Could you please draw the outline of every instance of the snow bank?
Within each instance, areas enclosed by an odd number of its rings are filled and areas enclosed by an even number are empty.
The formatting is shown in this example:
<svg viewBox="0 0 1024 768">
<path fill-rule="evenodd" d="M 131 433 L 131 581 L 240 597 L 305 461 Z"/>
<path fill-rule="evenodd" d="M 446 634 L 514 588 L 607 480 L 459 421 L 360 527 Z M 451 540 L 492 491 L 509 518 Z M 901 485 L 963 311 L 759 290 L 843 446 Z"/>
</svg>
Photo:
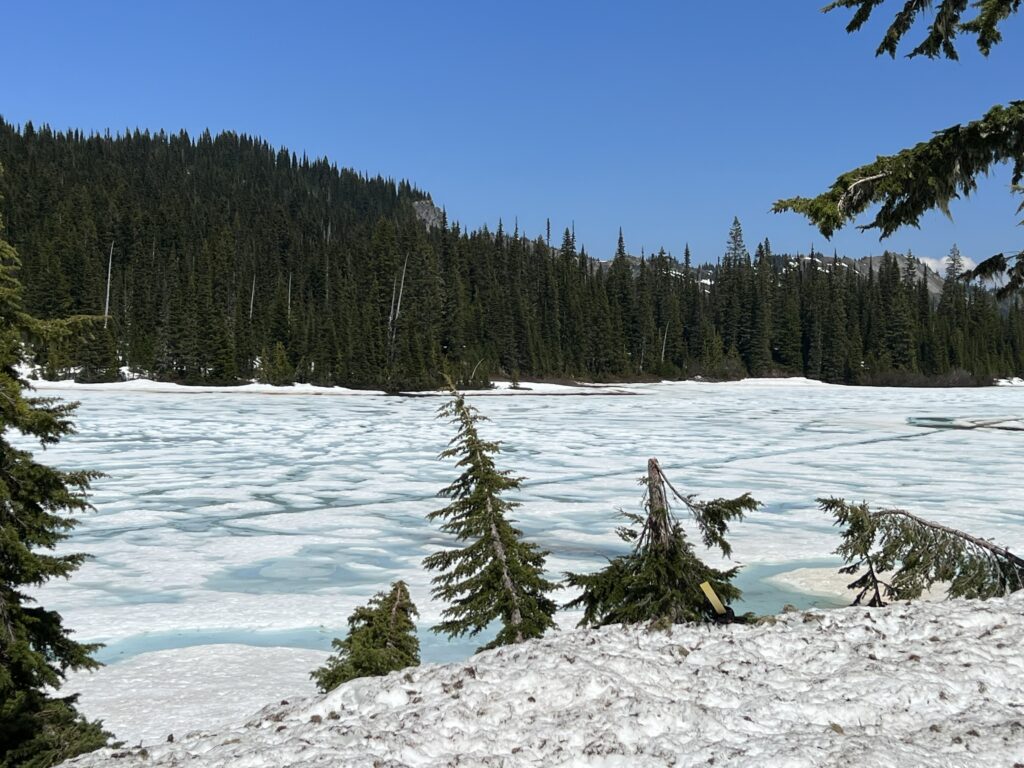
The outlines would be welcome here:
<svg viewBox="0 0 1024 768">
<path fill-rule="evenodd" d="M 169 382 L 163 382 L 140 378 L 119 381 L 98 383 L 81 383 L 72 379 L 62 380 L 28 379 L 33 388 L 40 390 L 67 390 L 113 392 L 176 393 L 208 394 L 215 393 L 232 393 L 274 395 L 366 396 L 381 396 L 384 392 L 375 390 L 359 390 L 340 387 L 324 387 L 307 384 L 295 384 L 288 386 L 278 386 L 255 383 L 231 386 L 185 385 Z"/>
<path fill-rule="evenodd" d="M 360 396 L 385 396 L 385 392 L 381 390 L 318 386 L 304 383 L 297 383 L 285 386 L 263 384 L 254 382 L 229 386 L 187 385 L 126 376 L 123 380 L 97 383 L 81 383 L 73 379 L 53 380 L 37 378 L 39 371 L 23 366 L 17 370 L 37 390 L 68 390 L 110 392 L 215 394 L 221 393 L 273 395 Z M 538 382 L 520 382 L 515 388 L 509 381 L 497 381 L 491 389 L 466 391 L 471 395 L 540 395 L 635 394 L 637 385 L 625 384 L 593 384 L 589 383 L 561 384 Z M 418 396 L 447 395 L 445 390 L 404 393 Z"/>
<path fill-rule="evenodd" d="M 1014 765 L 1024 757 L 1024 594 L 1004 600 L 906 604 L 879 610 L 855 609 L 782 615 L 772 624 L 727 627 L 683 626 L 664 634 L 620 627 L 554 634 L 542 640 L 481 654 L 459 664 L 415 668 L 383 678 L 356 680 L 324 696 L 266 708 L 244 725 L 185 736 L 144 748 L 106 749 L 67 763 L 76 766 L 122 765 L 218 767 L 223 766 L 478 766 L 845 765 L 864 767 Z"/>
<path fill-rule="evenodd" d="M 387 393 L 380 390 L 327 387 L 301 383 L 284 386 L 250 383 L 231 386 L 187 385 L 133 377 L 126 369 L 122 369 L 124 380 L 101 383 L 80 383 L 73 379 L 49 380 L 38 378 L 38 370 L 23 365 L 17 370 L 38 390 L 71 390 L 109 392 L 184 393 L 202 394 L 223 393 L 273 395 L 363 396 L 382 396 Z M 514 386 L 509 380 L 494 381 L 491 389 L 467 390 L 467 394 L 474 396 L 543 395 L 634 395 L 664 385 L 674 385 L 678 387 L 707 386 L 717 384 L 699 378 L 691 380 L 667 380 L 659 382 L 609 383 L 576 382 L 571 384 L 523 381 Z M 782 377 L 778 378 L 749 378 L 726 383 L 732 386 L 765 388 L 796 387 L 802 386 L 832 388 L 838 386 L 800 377 Z M 417 396 L 447 395 L 445 390 L 402 393 Z M 1003 383 L 1014 383 L 1011 379 Z"/>
<path fill-rule="evenodd" d="M 310 671 L 322 665 L 328 652 L 276 647 L 265 648 L 232 644 L 219 644 L 151 652 L 102 669 L 97 673 L 72 673 L 59 694 L 80 693 L 79 708 L 88 718 L 101 718 L 107 729 L 128 743 L 166 738 L 168 734 L 183 732 L 201 721 L 207 729 L 225 726 L 238 719 L 238 712 L 254 712 L 269 701 L 315 694 L 316 688 L 309 676 Z"/>
</svg>

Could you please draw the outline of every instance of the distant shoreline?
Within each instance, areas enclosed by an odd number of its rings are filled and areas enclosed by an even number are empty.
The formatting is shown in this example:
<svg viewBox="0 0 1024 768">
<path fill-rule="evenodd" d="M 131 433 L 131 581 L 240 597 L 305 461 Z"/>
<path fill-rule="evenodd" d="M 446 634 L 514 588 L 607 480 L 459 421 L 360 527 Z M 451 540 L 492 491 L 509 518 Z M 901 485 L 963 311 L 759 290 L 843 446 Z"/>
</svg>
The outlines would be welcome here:
<svg viewBox="0 0 1024 768">
<path fill-rule="evenodd" d="M 189 385 L 139 378 L 108 382 L 84 383 L 72 379 L 56 380 L 26 378 L 34 389 L 42 391 L 50 390 L 135 392 L 150 394 L 243 394 L 281 396 L 370 397 L 430 397 L 445 396 L 445 390 L 416 390 L 391 393 L 380 390 L 327 387 L 299 383 L 283 386 L 254 383 L 218 386 L 214 385 Z M 514 386 L 507 380 L 495 380 L 489 389 L 468 389 L 463 391 L 473 396 L 633 396 L 642 394 L 648 387 L 660 385 L 688 385 L 727 384 L 739 386 L 754 386 L 758 385 L 788 387 L 801 386 L 849 388 L 853 386 L 860 386 L 866 389 L 878 389 L 877 385 L 858 385 L 832 384 L 802 377 L 772 377 L 768 378 L 748 378 L 725 381 L 700 379 L 656 380 L 609 382 L 523 381 Z M 1024 378 L 995 380 L 992 386 L 1024 386 Z M 914 387 L 881 387 L 886 388 L 905 389 Z"/>
</svg>

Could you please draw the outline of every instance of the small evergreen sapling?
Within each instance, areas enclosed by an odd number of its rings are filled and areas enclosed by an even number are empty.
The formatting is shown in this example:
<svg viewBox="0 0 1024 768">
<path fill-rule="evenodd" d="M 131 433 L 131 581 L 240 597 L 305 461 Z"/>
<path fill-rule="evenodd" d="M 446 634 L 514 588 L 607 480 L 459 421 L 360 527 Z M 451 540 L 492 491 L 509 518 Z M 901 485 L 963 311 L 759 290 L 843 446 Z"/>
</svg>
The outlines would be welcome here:
<svg viewBox="0 0 1024 768">
<path fill-rule="evenodd" d="M 442 572 L 433 579 L 433 596 L 449 603 L 442 615 L 444 620 L 432 630 L 453 637 L 474 636 L 498 619 L 502 627 L 494 640 L 480 650 L 484 650 L 539 637 L 554 624 L 553 615 L 558 606 L 547 594 L 558 587 L 543 577 L 546 552 L 531 543 L 523 541 L 521 533 L 505 515 L 519 504 L 502 499 L 502 493 L 520 488 L 521 479 L 495 467 L 493 456 L 500 451 L 499 443 L 481 440 L 476 425 L 485 419 L 471 406 L 467 405 L 463 395 L 452 389 L 452 399 L 439 409 L 439 418 L 450 418 L 459 431 L 439 458 L 459 457 L 456 466 L 462 470 L 460 476 L 438 494 L 451 500 L 447 506 L 428 515 L 429 520 L 444 519 L 441 530 L 465 544 L 462 548 L 443 551 L 424 558 L 424 567 Z"/>
<path fill-rule="evenodd" d="M 822 509 L 834 516 L 836 525 L 842 527 L 842 543 L 835 551 L 848 564 L 839 570 L 844 574 L 861 574 L 848 587 L 857 592 L 853 605 L 866 601 L 870 607 L 884 606 L 888 600 L 915 600 L 936 583 L 948 583 L 947 597 L 986 598 L 1002 596 L 1024 588 L 1024 560 L 1002 547 L 959 530 L 927 520 L 901 509 L 881 509 L 872 511 L 866 503 L 852 504 L 838 498 L 818 499 Z"/>
<path fill-rule="evenodd" d="M 564 607 L 571 609 L 582 607 L 585 613 L 578 626 L 599 626 L 648 622 L 659 625 L 714 620 L 716 614 L 700 590 L 700 584 L 707 580 L 726 606 L 739 598 L 742 592 L 731 583 L 738 572 L 737 567 L 723 571 L 710 567 L 699 558 L 669 506 L 665 491 L 666 480 L 656 459 L 648 462 L 648 475 L 642 481 L 648 488 L 645 500 L 646 516 L 622 513 L 633 525 L 617 529 L 618 536 L 633 546 L 628 554 L 611 559 L 605 568 L 592 574 L 566 573 L 568 585 L 582 589 L 582 593 Z M 758 503 L 748 493 L 734 499 L 716 499 L 700 503 L 694 496 L 674 493 L 686 507 L 699 528 L 704 546 L 718 548 L 726 558 L 732 554 L 726 538 L 729 522 L 742 519 L 744 513 L 757 509 Z"/>
<path fill-rule="evenodd" d="M 337 653 L 329 658 L 324 666 L 310 674 L 322 692 L 327 692 L 350 680 L 368 676 L 382 676 L 394 671 L 419 664 L 419 643 L 413 618 L 418 612 L 410 597 L 407 586 L 402 580 L 392 583 L 389 593 L 381 592 L 371 598 L 367 605 L 356 608 L 348 620 L 349 632 L 344 640 L 335 639 L 332 644 Z"/>
</svg>

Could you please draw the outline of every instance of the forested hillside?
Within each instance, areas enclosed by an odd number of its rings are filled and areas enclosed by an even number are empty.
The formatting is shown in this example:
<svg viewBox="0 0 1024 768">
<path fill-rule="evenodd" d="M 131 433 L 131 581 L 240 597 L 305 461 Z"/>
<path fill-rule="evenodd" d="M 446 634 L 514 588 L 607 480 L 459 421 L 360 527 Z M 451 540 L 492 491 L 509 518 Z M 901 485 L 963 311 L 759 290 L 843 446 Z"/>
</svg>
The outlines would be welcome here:
<svg viewBox="0 0 1024 768">
<path fill-rule="evenodd" d="M 433 214 L 428 196 L 407 183 L 367 177 L 236 134 L 92 136 L 0 123 L 0 208 L 7 225 L 6 238 L 19 252 L 28 311 L 44 318 L 68 318 L 64 333 L 36 343 L 36 358 L 50 377 L 74 372 L 81 381 L 115 378 L 122 366 L 155 379 L 227 385 L 245 379 L 398 390 L 436 386 L 447 371 L 464 387 L 494 377 L 616 379 L 642 377 L 800 375 L 846 383 L 958 383 L 1024 373 L 1024 312 L 1017 303 L 999 306 L 989 291 L 958 281 L 956 260 L 939 296 L 932 295 L 914 260 L 886 257 L 865 276 L 840 259 L 773 254 L 767 240 L 748 253 L 737 221 L 721 254 L 697 254 L 716 265 L 693 267 L 688 250 L 679 261 L 663 252 L 639 259 L 628 255 L 622 237 L 610 263 L 577 251 L 571 232 L 531 239 L 516 231 L 465 231 Z M 110 250 L 109 321 L 104 318 Z"/>
</svg>

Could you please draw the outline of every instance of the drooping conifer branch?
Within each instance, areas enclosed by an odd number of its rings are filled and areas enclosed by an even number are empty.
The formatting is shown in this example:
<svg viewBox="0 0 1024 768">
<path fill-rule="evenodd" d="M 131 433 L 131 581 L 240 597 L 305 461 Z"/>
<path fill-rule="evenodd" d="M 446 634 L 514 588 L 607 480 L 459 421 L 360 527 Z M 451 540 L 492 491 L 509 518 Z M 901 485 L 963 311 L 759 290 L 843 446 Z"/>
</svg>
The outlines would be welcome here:
<svg viewBox="0 0 1024 768">
<path fill-rule="evenodd" d="M 959 59 L 954 40 L 961 35 L 975 36 L 980 52 L 987 56 L 995 45 L 1003 40 L 999 27 L 1008 17 L 1020 9 L 1022 0 L 976 0 L 972 4 L 967 0 L 940 0 L 927 28 L 927 33 L 923 40 L 909 53 L 907 57 L 926 56 L 930 58 L 943 57 L 954 60 Z M 902 7 L 894 16 L 876 51 L 876 55 L 887 54 L 894 58 L 900 44 L 919 19 L 937 4 L 932 0 L 901 0 L 894 5 Z M 846 29 L 850 33 L 860 30 L 873 14 L 887 0 L 835 0 L 822 9 L 826 13 L 839 8 L 856 9 Z M 962 19 L 970 3 L 976 10 L 975 16 L 967 20 Z"/>
<path fill-rule="evenodd" d="M 827 192 L 812 198 L 797 197 L 777 201 L 772 209 L 776 212 L 791 211 L 803 214 L 828 238 L 874 204 L 881 206 L 872 221 L 858 228 L 878 229 L 883 239 L 905 225 L 917 226 L 922 214 L 936 207 L 948 215 L 950 201 L 971 194 L 977 187 L 977 176 L 988 173 L 996 163 L 1009 162 L 1013 164 L 1013 184 L 1019 184 L 1024 177 L 1024 101 L 1014 101 L 1005 106 L 997 105 L 979 120 L 938 131 L 933 138 L 891 156 L 879 156 L 875 161 L 840 175 Z"/>
<path fill-rule="evenodd" d="M 842 527 L 842 542 L 836 551 L 848 563 L 839 572 L 847 574 L 862 574 L 848 586 L 857 592 L 853 604 L 859 604 L 867 598 L 867 605 L 880 606 L 891 600 L 917 599 L 935 584 L 946 584 L 949 597 L 985 598 L 1001 596 L 1024 588 L 1024 560 L 1003 547 L 963 531 L 925 519 L 901 509 L 883 509 L 872 511 L 865 503 L 851 504 L 841 498 L 819 499 L 821 508 L 835 517 L 835 524 Z M 885 581 L 880 574 L 893 574 Z"/>
<path fill-rule="evenodd" d="M 1012 186 L 1017 193 L 1024 173 L 1024 102 L 1017 101 L 994 107 L 979 120 L 938 131 L 932 139 L 839 175 L 829 190 L 813 198 L 797 197 L 777 201 L 773 207 L 774 212 L 792 211 L 805 215 L 827 238 L 876 204 L 880 207 L 873 219 L 859 229 L 878 229 L 883 239 L 904 226 L 917 226 L 923 213 L 937 208 L 949 217 L 949 202 L 976 190 L 978 175 L 987 174 L 996 163 L 1013 163 Z M 972 19 L 964 20 L 969 0 L 941 0 L 931 20 L 926 38 L 907 55 L 958 59 L 954 41 L 961 34 L 976 37 L 979 49 L 985 56 L 1002 38 L 999 26 L 1011 15 L 1020 10 L 1022 0 L 978 0 L 972 4 L 977 12 Z M 965 279 L 1002 277 L 998 292 L 1001 298 L 1024 289 L 1024 251 L 993 254 L 964 275 Z M 894 56 L 903 38 L 934 4 L 933 0 L 906 0 L 896 13 L 875 54 Z M 846 29 L 850 33 L 859 31 L 885 0 L 836 0 L 822 9 L 827 12 L 840 8 L 856 9 Z"/>
</svg>

